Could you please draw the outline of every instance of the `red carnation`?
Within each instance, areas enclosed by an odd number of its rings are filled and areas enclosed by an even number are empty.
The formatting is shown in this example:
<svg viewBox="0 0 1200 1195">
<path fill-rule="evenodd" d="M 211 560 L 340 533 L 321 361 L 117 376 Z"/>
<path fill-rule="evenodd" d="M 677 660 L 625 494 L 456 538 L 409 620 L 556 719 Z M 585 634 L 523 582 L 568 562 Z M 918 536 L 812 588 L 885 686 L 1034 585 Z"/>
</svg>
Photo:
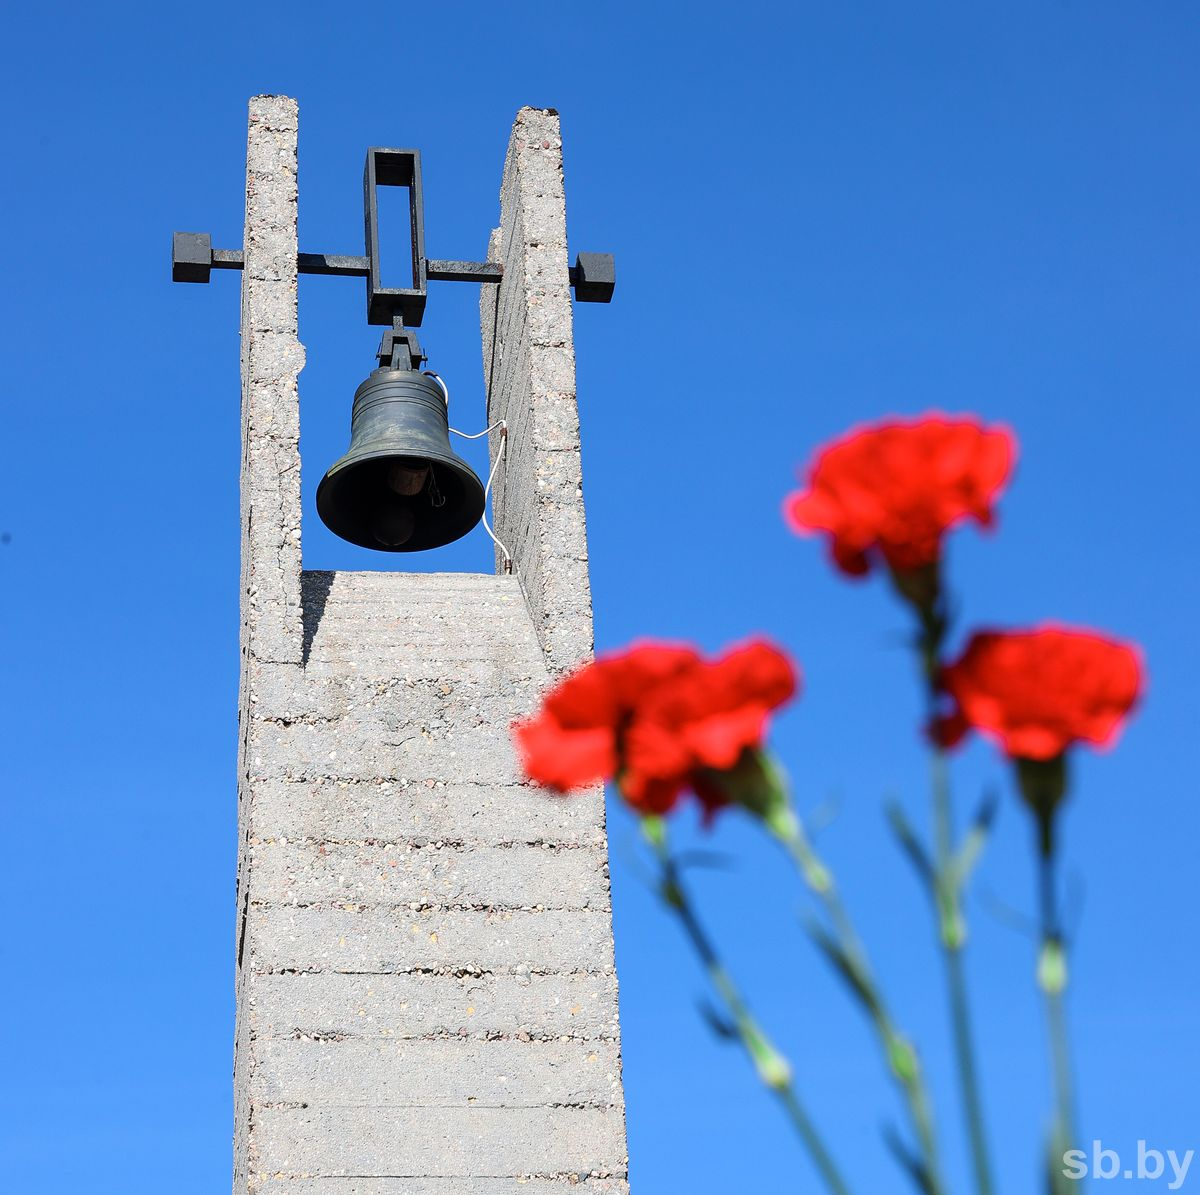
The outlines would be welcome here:
<svg viewBox="0 0 1200 1195">
<path fill-rule="evenodd" d="M 1113 744 L 1144 686 L 1140 653 L 1136 647 L 1084 630 L 1048 625 L 1025 631 L 985 631 L 974 634 L 960 659 L 942 670 L 941 686 L 955 703 L 954 711 L 933 729 L 943 745 L 953 745 L 971 728 L 997 741 L 1010 758 L 1041 761 L 1057 759 L 1077 741 L 1105 747 Z"/>
<path fill-rule="evenodd" d="M 943 533 L 970 517 L 985 527 L 993 522 L 993 504 L 1006 483 L 1017 452 L 1012 432 L 1000 425 L 985 427 L 980 420 L 930 414 L 911 421 L 895 420 L 857 429 L 821 450 L 807 472 L 807 489 L 787 496 L 784 517 L 798 534 L 829 533 L 833 558 L 841 571 L 854 576 L 867 574 L 877 553 L 896 574 L 910 573 L 939 562 Z"/>
<path fill-rule="evenodd" d="M 625 799 L 642 814 L 664 814 L 690 789 L 710 811 L 734 799 L 721 779 L 735 769 L 746 753 L 761 747 L 770 711 L 792 697 L 797 685 L 796 670 L 784 654 L 764 641 L 751 641 L 707 662 L 691 647 L 645 642 L 582 667 L 546 695 L 539 713 L 513 727 L 527 776 L 560 794 L 600 780 L 616 780 Z"/>
<path fill-rule="evenodd" d="M 615 776 L 618 767 L 619 739 L 633 720 L 637 703 L 650 691 L 675 674 L 695 666 L 701 658 L 691 647 L 647 641 L 635 644 L 625 652 L 599 658 L 576 671 L 545 696 L 539 714 L 513 727 L 528 776 L 539 783 L 561 793 Z"/>
</svg>

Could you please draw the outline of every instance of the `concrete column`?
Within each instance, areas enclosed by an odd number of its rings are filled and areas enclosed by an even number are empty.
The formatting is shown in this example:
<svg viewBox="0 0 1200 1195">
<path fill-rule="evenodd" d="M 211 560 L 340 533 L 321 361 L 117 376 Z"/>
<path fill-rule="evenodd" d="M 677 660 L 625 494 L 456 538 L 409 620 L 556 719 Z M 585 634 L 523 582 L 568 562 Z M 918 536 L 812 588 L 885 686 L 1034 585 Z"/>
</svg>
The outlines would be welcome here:
<svg viewBox="0 0 1200 1195">
<path fill-rule="evenodd" d="M 242 551 L 243 651 L 251 660 L 300 663 L 302 653 L 299 419 L 297 379 L 305 361 L 297 324 L 297 106 L 293 98 L 261 95 L 250 101 L 242 289 Z"/>
<path fill-rule="evenodd" d="M 251 1064 L 250 1025 L 244 1012 L 247 917 L 253 852 L 248 839 L 254 789 L 249 780 L 253 754 L 260 750 L 256 713 L 265 674 L 293 682 L 302 662 L 303 630 L 301 598 L 300 485 L 298 377 L 305 358 L 298 336 L 297 293 L 297 103 L 287 96 L 255 96 L 249 103 L 241 316 L 241 525 L 241 671 L 239 691 L 239 845 L 237 895 L 237 1025 L 235 1045 L 235 1191 L 247 1191 L 253 1113 L 248 1083 Z"/>
<path fill-rule="evenodd" d="M 501 189 L 501 219 L 489 242 L 488 260 L 503 262 L 505 274 L 499 287 L 482 288 L 481 319 L 489 424 L 504 419 L 508 424 L 507 466 L 497 480 L 493 498 L 497 535 L 509 549 L 550 669 L 558 674 L 592 655 L 592 616 L 582 484 L 560 126 L 556 111 L 525 107 L 518 112 L 510 140 Z M 499 435 L 492 435 L 493 460 Z"/>
<path fill-rule="evenodd" d="M 618 1195 L 626 1190 L 625 1135 L 602 792 L 554 801 L 522 783 L 508 729 L 561 669 L 590 651 L 591 631 L 576 432 L 546 448 L 554 417 L 576 428 L 564 243 L 536 271 L 539 170 L 522 164 L 531 128 L 539 137 L 563 224 L 559 142 L 542 132 L 551 116 L 525 109 L 518 118 L 502 210 L 511 260 L 531 263 L 505 279 L 499 308 L 531 329 L 501 340 L 526 354 L 489 387 L 515 434 L 503 482 L 518 567 L 516 575 L 300 572 L 296 377 L 304 355 L 295 337 L 296 108 L 288 98 L 260 97 L 251 102 L 243 327 L 243 658 L 239 779 L 238 1010 L 235 1070 L 235 1194 L 322 1195 Z M 541 305 L 567 321 L 552 344 L 527 313 Z M 566 371 L 549 386 L 543 350 L 553 349 Z"/>
</svg>

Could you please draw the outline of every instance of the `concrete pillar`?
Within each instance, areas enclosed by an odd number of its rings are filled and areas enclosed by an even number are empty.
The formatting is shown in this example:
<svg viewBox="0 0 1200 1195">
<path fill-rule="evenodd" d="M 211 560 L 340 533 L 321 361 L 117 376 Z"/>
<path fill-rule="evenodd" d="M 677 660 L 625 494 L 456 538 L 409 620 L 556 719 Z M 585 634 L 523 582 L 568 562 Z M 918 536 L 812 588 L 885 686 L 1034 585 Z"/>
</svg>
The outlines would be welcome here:
<svg viewBox="0 0 1200 1195">
<path fill-rule="evenodd" d="M 302 653 L 299 419 L 297 379 L 304 362 L 304 352 L 297 335 L 297 104 L 286 96 L 259 96 L 250 101 L 242 294 L 242 468 L 241 472 L 242 562 L 242 650 L 244 660 L 300 664 Z"/>
<path fill-rule="evenodd" d="M 494 508 L 498 538 L 509 547 L 548 665 L 557 673 L 592 655 L 592 610 L 588 571 L 567 248 L 561 131 L 557 112 L 525 107 L 517 114 L 508 149 L 501 191 L 501 223 L 490 238 L 488 260 L 504 263 L 504 278 L 498 287 L 481 288 L 481 322 L 489 423 L 506 420 L 508 466 L 495 485 Z"/>
<path fill-rule="evenodd" d="M 551 112 L 520 112 L 505 172 L 500 236 L 506 280 L 483 309 L 490 409 L 511 427 L 500 527 L 518 562 L 513 575 L 300 572 L 297 375 L 304 357 L 296 336 L 296 105 L 282 96 L 251 101 L 243 303 L 243 663 L 241 697 L 239 912 L 235 1084 L 235 1191 L 307 1195 L 552 1195 L 576 1188 L 603 1195 L 625 1192 L 626 1152 L 602 794 L 598 789 L 576 800 L 552 800 L 522 784 L 507 731 L 557 672 L 590 653 L 591 638 L 557 120 Z"/>
</svg>

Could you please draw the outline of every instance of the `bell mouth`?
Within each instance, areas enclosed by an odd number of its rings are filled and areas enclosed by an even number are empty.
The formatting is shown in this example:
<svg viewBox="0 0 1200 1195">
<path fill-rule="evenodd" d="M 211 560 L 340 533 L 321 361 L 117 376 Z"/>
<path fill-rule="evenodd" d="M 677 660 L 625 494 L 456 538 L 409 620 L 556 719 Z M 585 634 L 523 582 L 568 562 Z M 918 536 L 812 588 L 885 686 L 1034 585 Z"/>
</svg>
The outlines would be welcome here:
<svg viewBox="0 0 1200 1195">
<path fill-rule="evenodd" d="M 477 476 L 462 461 L 400 455 L 382 450 L 337 462 L 322 479 L 315 499 L 319 516 L 332 533 L 356 545 L 377 551 L 398 552 L 422 551 L 452 543 L 469 532 L 481 519 L 485 504 L 484 490 Z"/>
</svg>

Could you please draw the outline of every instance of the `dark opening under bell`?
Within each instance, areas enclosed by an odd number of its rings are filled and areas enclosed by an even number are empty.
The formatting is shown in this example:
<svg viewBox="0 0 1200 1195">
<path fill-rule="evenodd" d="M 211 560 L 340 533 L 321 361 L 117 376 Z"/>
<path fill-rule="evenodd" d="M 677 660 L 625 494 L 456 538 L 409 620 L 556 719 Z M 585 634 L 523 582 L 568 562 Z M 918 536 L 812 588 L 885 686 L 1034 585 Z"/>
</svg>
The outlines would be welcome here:
<svg viewBox="0 0 1200 1195">
<path fill-rule="evenodd" d="M 418 371 L 386 368 L 377 369 L 359 386 L 353 402 L 351 440 L 347 453 L 330 468 L 318 487 L 316 502 L 319 517 L 334 534 L 358 546 L 388 552 L 422 551 L 448 544 L 462 537 L 478 523 L 485 509 L 484 487 L 475 472 L 450 447 L 446 399 L 436 380 Z"/>
</svg>

